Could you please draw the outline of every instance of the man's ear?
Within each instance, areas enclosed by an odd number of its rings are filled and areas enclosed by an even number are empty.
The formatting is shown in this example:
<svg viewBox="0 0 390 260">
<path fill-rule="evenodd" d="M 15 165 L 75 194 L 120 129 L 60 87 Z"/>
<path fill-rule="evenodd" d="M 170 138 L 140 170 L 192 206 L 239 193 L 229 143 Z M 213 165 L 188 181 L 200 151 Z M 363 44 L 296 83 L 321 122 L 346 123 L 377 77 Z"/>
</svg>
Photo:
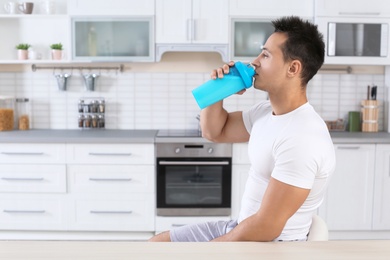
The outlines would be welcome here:
<svg viewBox="0 0 390 260">
<path fill-rule="evenodd" d="M 293 77 L 298 75 L 300 74 L 302 69 L 302 65 L 300 61 L 298 60 L 292 60 L 289 67 L 288 71 L 288 75 L 289 77 Z"/>
</svg>

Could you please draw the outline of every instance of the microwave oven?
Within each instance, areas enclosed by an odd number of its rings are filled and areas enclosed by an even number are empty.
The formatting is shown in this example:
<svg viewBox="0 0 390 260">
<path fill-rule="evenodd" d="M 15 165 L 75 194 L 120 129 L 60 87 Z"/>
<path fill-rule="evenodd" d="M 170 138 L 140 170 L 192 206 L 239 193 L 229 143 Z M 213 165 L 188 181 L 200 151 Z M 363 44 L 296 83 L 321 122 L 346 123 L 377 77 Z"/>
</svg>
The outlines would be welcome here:
<svg viewBox="0 0 390 260">
<path fill-rule="evenodd" d="M 372 18 L 366 19 L 339 17 L 335 18 L 329 17 L 320 17 L 316 22 L 320 31 L 323 33 L 326 47 L 325 52 L 325 64 L 342 64 L 365 65 L 386 65 L 390 64 L 389 45 L 389 20 Z"/>
</svg>

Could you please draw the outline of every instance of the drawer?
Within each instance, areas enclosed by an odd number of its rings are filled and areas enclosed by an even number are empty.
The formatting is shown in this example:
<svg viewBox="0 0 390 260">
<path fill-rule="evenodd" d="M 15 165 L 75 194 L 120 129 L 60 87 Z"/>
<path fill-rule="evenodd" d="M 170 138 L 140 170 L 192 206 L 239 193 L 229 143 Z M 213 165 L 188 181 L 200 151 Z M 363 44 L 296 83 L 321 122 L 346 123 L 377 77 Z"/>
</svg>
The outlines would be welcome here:
<svg viewBox="0 0 390 260">
<path fill-rule="evenodd" d="M 232 219 L 229 217 L 224 216 L 208 217 L 201 216 L 191 217 L 167 217 L 157 216 L 156 219 L 156 229 L 157 233 L 163 232 L 164 231 L 173 229 L 181 226 L 200 223 L 207 222 L 221 221 L 222 220 L 227 221 Z"/>
<path fill-rule="evenodd" d="M 66 227 L 64 215 L 64 205 L 61 196 L 54 198 L 53 195 L 49 198 L 47 195 L 43 196 L 34 196 L 34 194 L 25 194 L 22 196 L 17 196 L 9 194 L 2 194 L 0 200 L 0 229 L 3 230 L 65 230 Z"/>
<path fill-rule="evenodd" d="M 0 146 L 0 163 L 17 164 L 60 164 L 66 162 L 66 149 L 65 144 L 41 144 L 37 143 L 19 144 L 6 144 L 2 143 Z"/>
<path fill-rule="evenodd" d="M 32 165 L 26 164 L 18 165 L 6 164 L 0 166 L 0 192 L 15 192 L 54 193 L 66 193 L 66 165 Z"/>
<path fill-rule="evenodd" d="M 70 165 L 68 167 L 70 191 L 84 193 L 92 192 L 99 193 L 120 193 L 143 192 L 153 192 L 155 184 L 154 179 L 154 167 L 150 165 L 98 165 L 100 166 L 92 165 Z"/>
<path fill-rule="evenodd" d="M 154 231 L 154 224 L 155 210 L 154 196 L 152 193 L 148 194 L 144 194 L 135 194 L 130 197 L 124 198 L 121 196 L 114 197 L 108 195 L 106 199 L 98 198 L 79 199 L 75 201 L 74 208 L 75 211 L 73 220 L 70 224 L 70 230 L 89 231 Z"/>
<path fill-rule="evenodd" d="M 75 164 L 154 164 L 154 144 L 68 144 L 67 147 L 67 155 L 68 163 Z"/>
</svg>

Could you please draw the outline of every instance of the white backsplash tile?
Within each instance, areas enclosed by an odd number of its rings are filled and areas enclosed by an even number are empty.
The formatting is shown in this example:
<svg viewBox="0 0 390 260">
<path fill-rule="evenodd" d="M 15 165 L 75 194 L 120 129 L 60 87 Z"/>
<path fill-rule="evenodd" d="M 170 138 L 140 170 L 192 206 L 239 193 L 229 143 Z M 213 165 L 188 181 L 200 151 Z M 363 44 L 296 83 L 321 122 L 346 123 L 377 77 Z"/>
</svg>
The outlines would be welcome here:
<svg viewBox="0 0 390 260">
<path fill-rule="evenodd" d="M 101 71 L 94 92 L 86 92 L 80 71 L 70 72 L 72 76 L 68 80 L 67 91 L 59 91 L 52 72 L 38 71 L 40 72 L 6 72 L 0 73 L 0 95 L 10 95 L 20 97 L 27 97 L 31 98 L 32 116 L 32 127 L 38 129 L 77 129 L 77 108 L 78 100 L 83 97 L 103 97 L 106 101 L 106 129 L 161 129 L 165 128 L 176 129 L 197 129 L 198 123 L 195 117 L 201 112 L 191 94 L 191 90 L 209 79 L 209 73 L 120 73 Z M 310 83 L 307 90 L 309 101 L 325 120 L 347 119 L 348 111 L 360 111 L 360 101 L 366 98 L 367 85 L 377 84 L 378 88 L 378 100 L 382 101 L 379 116 L 380 130 L 384 129 L 383 123 L 384 119 L 383 106 L 384 94 L 384 75 L 356 74 L 317 74 Z M 260 100 L 267 99 L 267 93 L 250 88 L 244 95 L 233 95 L 224 101 L 226 109 L 230 111 L 247 109 Z"/>
</svg>

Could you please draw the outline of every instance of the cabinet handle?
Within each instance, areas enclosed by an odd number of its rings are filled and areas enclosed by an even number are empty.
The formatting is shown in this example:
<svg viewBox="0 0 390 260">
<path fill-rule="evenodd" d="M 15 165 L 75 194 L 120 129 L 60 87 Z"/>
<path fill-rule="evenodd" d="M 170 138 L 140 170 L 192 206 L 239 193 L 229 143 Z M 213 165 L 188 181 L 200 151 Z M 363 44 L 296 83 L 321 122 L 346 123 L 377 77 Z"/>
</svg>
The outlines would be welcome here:
<svg viewBox="0 0 390 260">
<path fill-rule="evenodd" d="M 100 153 L 90 152 L 89 155 L 94 156 L 130 156 L 133 154 L 131 153 Z"/>
<path fill-rule="evenodd" d="M 93 214 L 132 214 L 132 211 L 105 211 L 91 210 L 90 213 Z"/>
<path fill-rule="evenodd" d="M 159 165 L 196 165 L 219 165 L 229 165 L 229 161 L 191 161 L 159 161 Z"/>
<path fill-rule="evenodd" d="M 4 209 L 3 212 L 6 213 L 15 213 L 30 214 L 30 213 L 37 214 L 42 214 L 46 212 L 45 210 L 10 210 Z"/>
<path fill-rule="evenodd" d="M 195 18 L 192 22 L 192 40 L 196 40 L 196 21 Z"/>
<path fill-rule="evenodd" d="M 191 26 L 192 24 L 191 19 L 187 19 L 187 40 L 189 41 L 193 40 L 191 39 L 192 33 Z"/>
<path fill-rule="evenodd" d="M 133 179 L 129 178 L 89 178 L 90 181 L 114 181 L 125 182 L 130 181 Z"/>
<path fill-rule="evenodd" d="M 1 152 L 1 154 L 8 155 L 42 155 L 45 153 L 41 152 Z"/>
<path fill-rule="evenodd" d="M 43 178 L 23 178 L 7 177 L 3 177 L 0 179 L 8 181 L 42 181 L 45 179 Z"/>
<path fill-rule="evenodd" d="M 372 15 L 376 16 L 380 15 L 380 12 L 339 12 L 339 15 Z"/>
<path fill-rule="evenodd" d="M 344 150 L 356 150 L 360 149 L 360 146 L 340 146 L 338 147 L 337 148 L 337 149 Z"/>
<path fill-rule="evenodd" d="M 175 227 L 181 227 L 187 225 L 185 224 L 173 224 L 170 226 Z"/>
</svg>

